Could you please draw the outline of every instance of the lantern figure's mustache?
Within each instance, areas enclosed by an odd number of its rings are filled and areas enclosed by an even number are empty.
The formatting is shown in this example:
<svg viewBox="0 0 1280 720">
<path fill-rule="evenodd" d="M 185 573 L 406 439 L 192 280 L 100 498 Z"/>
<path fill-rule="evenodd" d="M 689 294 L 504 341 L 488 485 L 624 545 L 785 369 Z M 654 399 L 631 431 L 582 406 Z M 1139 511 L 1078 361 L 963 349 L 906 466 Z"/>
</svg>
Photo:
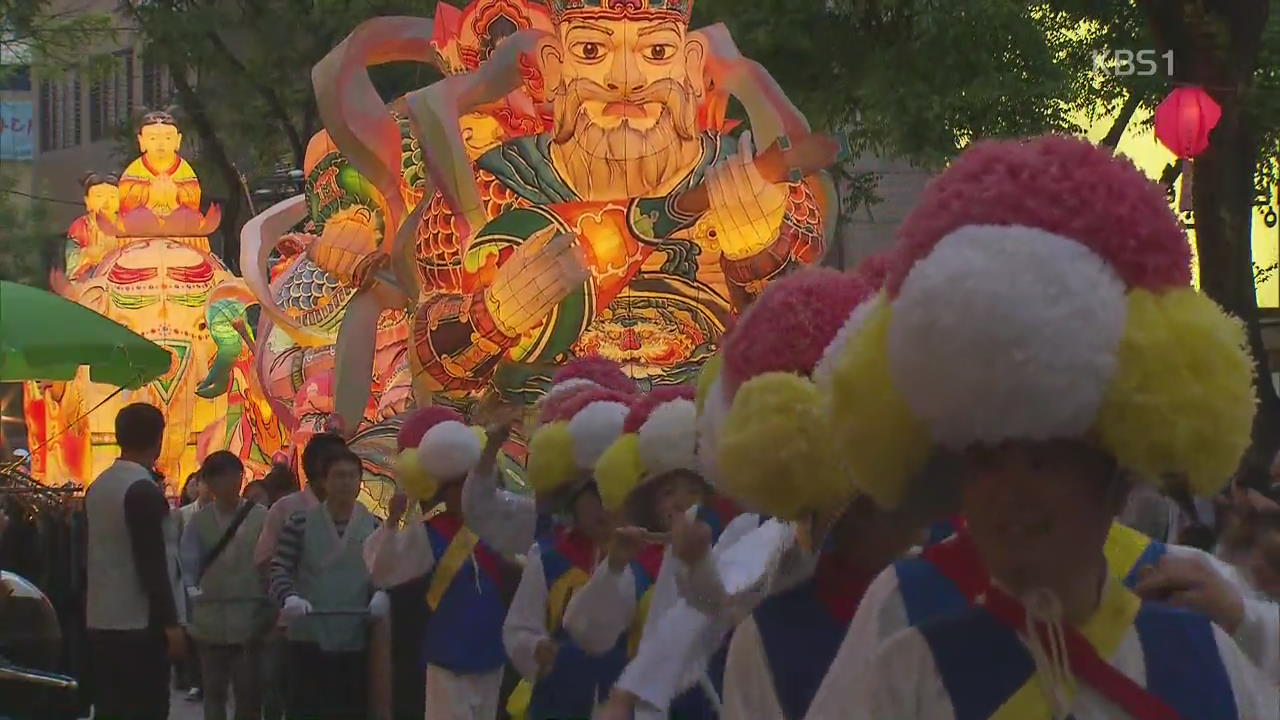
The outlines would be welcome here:
<svg viewBox="0 0 1280 720">
<path fill-rule="evenodd" d="M 670 113 L 676 135 L 682 140 L 688 140 L 697 136 L 697 117 L 696 94 L 690 85 L 671 78 L 662 78 L 634 91 L 614 91 L 590 79 L 578 78 L 564 84 L 557 92 L 555 107 L 554 140 L 558 143 L 567 142 L 577 131 L 576 120 L 582 111 L 582 107 L 586 102 L 595 101 L 607 106 L 629 106 L 638 107 L 652 103 L 660 104 Z"/>
</svg>

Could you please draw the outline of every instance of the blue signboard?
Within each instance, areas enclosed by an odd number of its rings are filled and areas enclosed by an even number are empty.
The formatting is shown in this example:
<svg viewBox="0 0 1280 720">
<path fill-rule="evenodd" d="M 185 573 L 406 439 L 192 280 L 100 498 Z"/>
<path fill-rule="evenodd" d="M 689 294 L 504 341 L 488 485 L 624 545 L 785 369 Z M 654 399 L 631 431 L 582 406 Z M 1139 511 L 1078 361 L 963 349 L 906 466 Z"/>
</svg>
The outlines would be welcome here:
<svg viewBox="0 0 1280 720">
<path fill-rule="evenodd" d="M 0 105 L 0 160 L 33 160 L 35 131 L 33 119 L 33 103 L 29 101 L 2 101 Z"/>
</svg>

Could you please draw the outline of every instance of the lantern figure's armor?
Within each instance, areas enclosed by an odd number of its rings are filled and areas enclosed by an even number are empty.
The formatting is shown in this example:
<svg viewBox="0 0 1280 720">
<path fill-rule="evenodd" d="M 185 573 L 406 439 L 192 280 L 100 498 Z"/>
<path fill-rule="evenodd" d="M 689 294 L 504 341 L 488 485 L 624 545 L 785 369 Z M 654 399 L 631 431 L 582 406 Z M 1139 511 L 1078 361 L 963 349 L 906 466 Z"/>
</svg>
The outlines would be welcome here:
<svg viewBox="0 0 1280 720">
<path fill-rule="evenodd" d="M 329 149 L 308 169 L 307 200 L 313 238 L 268 291 L 261 275 L 257 292 L 275 296 L 267 311 L 302 344 L 331 343 L 338 310 L 336 403 L 339 414 L 359 418 L 367 397 L 378 316 L 389 309 L 408 308 L 413 318 L 407 353 L 417 397 L 469 398 L 492 386 L 528 401 L 543 392 L 548 366 L 583 354 L 602 354 L 658 384 L 686 381 L 713 352 L 729 320 L 788 266 L 818 260 L 832 229 L 835 193 L 821 169 L 834 158 L 813 149 L 819 139 L 760 66 L 740 56 L 722 25 L 690 33 L 688 0 L 556 0 L 548 9 L 522 0 L 479 0 L 462 12 L 440 3 L 434 24 L 387 18 L 364 23 L 313 72 L 326 131 L 311 146 Z M 365 69 L 369 63 L 420 58 L 430 53 L 450 76 L 393 104 L 390 114 L 361 113 L 375 95 Z M 244 268 L 262 267 L 278 233 L 303 214 L 301 197 L 275 207 L 246 232 Z M 774 146 L 757 158 L 749 143 L 728 136 L 724 110 L 732 94 L 746 107 L 760 147 Z M 785 136 L 808 151 L 789 153 Z"/>
</svg>

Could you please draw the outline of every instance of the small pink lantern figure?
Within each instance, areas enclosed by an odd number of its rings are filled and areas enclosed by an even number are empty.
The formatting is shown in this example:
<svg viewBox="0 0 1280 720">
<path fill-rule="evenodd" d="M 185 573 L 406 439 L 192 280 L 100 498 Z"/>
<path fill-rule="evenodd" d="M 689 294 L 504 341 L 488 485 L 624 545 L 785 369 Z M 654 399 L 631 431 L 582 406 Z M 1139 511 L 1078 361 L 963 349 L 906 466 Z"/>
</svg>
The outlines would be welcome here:
<svg viewBox="0 0 1280 720">
<path fill-rule="evenodd" d="M 1155 133 L 1158 140 L 1182 160 L 1181 187 L 1179 209 L 1183 212 L 1190 212 L 1192 208 L 1192 164 L 1189 160 L 1202 153 L 1209 146 L 1209 135 L 1221 119 L 1222 111 L 1220 106 L 1201 86 L 1177 87 L 1155 109 Z"/>
</svg>

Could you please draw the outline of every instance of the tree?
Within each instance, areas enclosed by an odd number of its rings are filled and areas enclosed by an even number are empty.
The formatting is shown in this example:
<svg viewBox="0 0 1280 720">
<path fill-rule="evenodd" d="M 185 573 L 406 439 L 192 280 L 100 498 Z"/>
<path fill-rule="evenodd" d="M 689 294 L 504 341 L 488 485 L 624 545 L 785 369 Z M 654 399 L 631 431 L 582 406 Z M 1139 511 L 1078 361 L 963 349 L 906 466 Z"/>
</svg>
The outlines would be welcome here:
<svg viewBox="0 0 1280 720">
<path fill-rule="evenodd" d="M 83 48 L 107 41 L 115 37 L 116 29 L 107 13 L 59 10 L 51 0 L 0 0 L 0 79 L 5 79 L 19 68 L 35 68 L 37 72 L 50 73 L 75 65 L 81 66 L 91 73 L 99 69 L 94 65 L 84 63 Z M 50 262 L 61 253 L 64 234 L 51 224 L 48 199 L 31 195 L 19 189 L 16 175 L 0 164 L 0 278 L 36 286 L 46 286 Z"/>
<path fill-rule="evenodd" d="M 1194 217 L 1202 290 L 1244 321 L 1260 377 L 1253 449 L 1241 471 L 1247 479 L 1260 483 L 1280 441 L 1280 401 L 1273 387 L 1259 323 L 1251 240 L 1253 205 L 1275 198 L 1280 167 L 1280 22 L 1270 16 L 1277 0 L 1042 0 L 1025 4 L 994 0 L 764 0 L 700 0 L 695 7 L 703 22 L 726 21 L 746 55 L 763 63 L 818 126 L 851 129 L 861 147 L 937 170 L 974 138 L 1084 131 L 1077 118 L 1116 117 L 1107 139 L 1113 147 L 1138 109 L 1152 110 L 1177 82 L 1204 85 L 1223 107 L 1223 119 L 1211 136 L 1210 149 L 1195 161 Z M 1174 77 L 1127 75 L 1095 69 L 1094 58 L 1117 49 L 1173 51 Z M 1172 165 L 1161 180 L 1171 184 L 1180 170 Z"/>
<path fill-rule="evenodd" d="M 431 12 L 435 3 L 410 0 L 168 0 L 122 0 L 122 11 L 139 27 L 146 42 L 144 53 L 169 68 L 180 109 L 200 139 L 203 165 L 214 173 L 221 190 L 225 260 L 234 266 L 238 263 L 240 229 L 258 207 L 252 209 L 244 178 L 273 174 L 281 167 L 302 168 L 308 141 L 321 128 L 309 70 L 362 21 L 379 15 L 420 14 Z M 374 73 L 387 98 L 428 83 L 434 74 L 424 66 L 381 68 Z"/>
<path fill-rule="evenodd" d="M 57 228 L 51 220 L 48 205 L 30 197 L 15 188 L 16 182 L 12 176 L 0 174 L 0 279 L 43 288 L 48 284 L 49 268 L 60 262 L 56 256 L 60 255 L 65 241 L 65 232 Z"/>
</svg>

